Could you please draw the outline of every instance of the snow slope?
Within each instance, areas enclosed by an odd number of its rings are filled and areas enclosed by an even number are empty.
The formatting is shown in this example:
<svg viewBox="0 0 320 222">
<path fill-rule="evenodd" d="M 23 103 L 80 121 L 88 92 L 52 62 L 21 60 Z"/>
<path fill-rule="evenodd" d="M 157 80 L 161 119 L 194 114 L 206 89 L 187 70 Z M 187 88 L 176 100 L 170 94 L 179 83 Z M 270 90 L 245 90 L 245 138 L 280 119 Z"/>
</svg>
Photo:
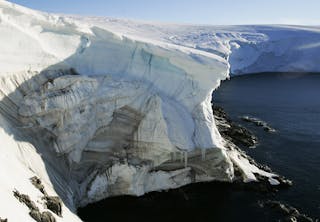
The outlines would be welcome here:
<svg viewBox="0 0 320 222">
<path fill-rule="evenodd" d="M 152 23 L 110 18 L 101 18 L 75 17 L 73 18 L 102 27 L 120 35 L 129 36 L 132 38 L 157 44 L 169 47 L 184 47 L 190 50 L 197 50 L 197 53 L 207 53 L 216 55 L 228 61 L 231 67 L 230 73 L 234 74 L 241 74 L 261 72 L 301 71 L 312 72 L 318 72 L 320 68 L 318 52 L 320 47 L 319 38 L 320 27 L 274 25 L 264 26 L 211 26 Z"/>
<path fill-rule="evenodd" d="M 55 217 L 59 221 L 75 221 L 79 220 L 74 214 L 76 207 L 110 196 L 127 194 L 140 195 L 150 191 L 174 188 L 194 182 L 217 180 L 233 182 L 235 165 L 241 170 L 243 180 L 247 182 L 256 180 L 254 172 L 269 178 L 273 182 L 277 176 L 258 169 L 236 150 L 226 148 L 224 140 L 217 130 L 211 106 L 211 94 L 230 73 L 235 74 L 271 71 L 320 71 L 319 50 L 320 29 L 315 27 L 287 26 L 202 26 L 162 24 L 113 19 L 56 15 L 39 12 L 0 0 L 0 127 L 1 149 L 0 174 L 1 178 L 0 197 L 8 202 L 5 207 L 0 206 L 0 218 L 7 218 L 11 221 L 30 221 L 26 207 L 13 198 L 12 189 L 28 194 L 42 206 L 38 191 L 29 182 L 30 177 L 37 175 L 52 195 L 58 195 L 64 200 L 63 217 Z M 22 214 L 17 214 L 15 209 L 19 209 Z"/>
</svg>

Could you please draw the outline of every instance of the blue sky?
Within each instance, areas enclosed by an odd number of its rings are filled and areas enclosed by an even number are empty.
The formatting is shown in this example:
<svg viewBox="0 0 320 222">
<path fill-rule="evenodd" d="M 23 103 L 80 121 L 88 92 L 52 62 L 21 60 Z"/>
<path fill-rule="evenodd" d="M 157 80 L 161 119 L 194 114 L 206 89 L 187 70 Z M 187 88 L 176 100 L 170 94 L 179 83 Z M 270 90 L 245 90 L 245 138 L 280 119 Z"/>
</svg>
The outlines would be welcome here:
<svg viewBox="0 0 320 222">
<path fill-rule="evenodd" d="M 186 23 L 213 24 L 219 24 L 223 25 L 230 24 L 295 24 L 320 25 L 320 0 L 218 0 L 123 0 L 9 0 L 11 1 L 31 8 L 49 12 L 54 12 L 72 14 L 104 16 L 154 21 Z"/>
</svg>

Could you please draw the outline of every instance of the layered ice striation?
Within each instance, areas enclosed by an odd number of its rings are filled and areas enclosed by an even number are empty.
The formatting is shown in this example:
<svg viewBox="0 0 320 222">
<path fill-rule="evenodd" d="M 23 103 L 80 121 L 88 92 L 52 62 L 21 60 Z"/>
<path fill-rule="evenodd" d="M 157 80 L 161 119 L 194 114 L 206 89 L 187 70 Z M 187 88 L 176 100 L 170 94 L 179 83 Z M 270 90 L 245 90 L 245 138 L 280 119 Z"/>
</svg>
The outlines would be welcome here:
<svg viewBox="0 0 320 222">
<path fill-rule="evenodd" d="M 53 194 L 58 194 L 64 201 L 65 215 L 57 220 L 78 221 L 77 217 L 71 213 L 79 206 L 115 195 L 142 195 L 147 192 L 179 187 L 194 182 L 218 180 L 231 182 L 240 178 L 235 175 L 235 171 L 239 171 L 244 182 L 256 181 L 258 174 L 276 183 L 277 175 L 266 172 L 251 164 L 243 154 L 229 146 L 219 133 L 213 115 L 211 104 L 211 94 L 229 74 L 243 74 L 253 72 L 280 71 L 320 71 L 319 48 L 320 30 L 315 27 L 263 26 L 191 26 L 135 22 L 124 20 L 54 15 L 35 11 L 4 1 L 0 1 L 0 62 L 0 137 L 2 142 L 0 176 L 7 179 L 0 187 L 0 195 L 10 203 L 0 210 L 0 216 L 19 221 L 28 221 L 27 216 L 15 214 L 14 208 L 24 208 L 7 193 L 16 188 L 35 199 L 39 196 L 28 182 L 29 177 L 36 174 Z M 16 170 L 19 178 L 9 178 L 9 168 Z"/>
</svg>

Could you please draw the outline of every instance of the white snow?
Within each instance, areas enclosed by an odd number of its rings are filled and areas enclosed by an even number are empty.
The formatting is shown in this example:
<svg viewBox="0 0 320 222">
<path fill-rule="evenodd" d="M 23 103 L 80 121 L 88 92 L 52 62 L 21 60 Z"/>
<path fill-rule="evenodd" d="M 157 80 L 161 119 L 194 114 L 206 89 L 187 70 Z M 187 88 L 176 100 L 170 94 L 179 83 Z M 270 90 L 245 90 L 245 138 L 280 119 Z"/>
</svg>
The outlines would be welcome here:
<svg viewBox="0 0 320 222">
<path fill-rule="evenodd" d="M 7 203 L 0 207 L 0 216 L 13 221 L 30 221 L 26 207 L 18 202 L 11 193 L 14 188 L 38 201 L 40 193 L 29 183 L 29 178 L 36 175 L 42 179 L 47 189 L 54 195 L 58 193 L 71 210 L 64 206 L 63 218 L 55 217 L 60 221 L 75 221 L 79 220 L 72 212 L 78 206 L 110 196 L 123 194 L 140 195 L 152 191 L 179 187 L 192 182 L 190 166 L 207 173 L 196 176 L 196 181 L 219 180 L 232 181 L 234 164 L 240 168 L 245 182 L 257 180 L 254 173 L 268 177 L 271 184 L 277 185 L 276 175 L 264 172 L 251 164 L 235 150 L 228 151 L 223 147 L 224 141 L 217 130 L 211 106 L 211 94 L 230 73 L 235 75 L 255 72 L 294 71 L 320 72 L 319 50 L 320 28 L 297 26 L 204 26 L 150 23 L 119 19 L 57 15 L 39 12 L 0 0 L 0 139 L 1 143 L 0 162 L 0 197 Z M 176 161 L 172 163 L 177 169 L 171 171 L 151 170 L 168 162 L 179 151 L 187 157 L 181 167 Z M 73 76 L 60 76 L 71 67 L 81 75 Z M 199 162 L 191 162 L 192 155 L 199 156 Z M 54 140 L 45 144 L 41 138 Z M 92 172 L 90 166 L 98 167 Z"/>
<path fill-rule="evenodd" d="M 0 131 L 0 139 L 1 143 L 0 150 L 0 165 L 1 163 L 0 171 L 0 193 L 1 201 L 0 214 L 2 219 L 7 218 L 11 221 L 28 221 L 32 222 L 34 221 L 29 215 L 29 209 L 23 204 L 18 201 L 13 195 L 13 191 L 16 189 L 21 193 L 29 195 L 32 201 L 34 201 L 41 211 L 44 211 L 44 203 L 42 199 L 42 193 L 32 185 L 29 179 L 36 175 L 40 178 L 46 190 L 49 195 L 57 196 L 49 177 L 48 176 L 48 170 L 43 162 L 43 161 L 33 145 L 27 142 L 20 141 L 17 133 L 10 131 L 11 126 L 0 115 L 0 122 L 1 126 Z M 64 205 L 62 210 L 64 215 L 62 219 L 56 216 L 57 221 L 79 221 L 79 218 Z"/>
</svg>

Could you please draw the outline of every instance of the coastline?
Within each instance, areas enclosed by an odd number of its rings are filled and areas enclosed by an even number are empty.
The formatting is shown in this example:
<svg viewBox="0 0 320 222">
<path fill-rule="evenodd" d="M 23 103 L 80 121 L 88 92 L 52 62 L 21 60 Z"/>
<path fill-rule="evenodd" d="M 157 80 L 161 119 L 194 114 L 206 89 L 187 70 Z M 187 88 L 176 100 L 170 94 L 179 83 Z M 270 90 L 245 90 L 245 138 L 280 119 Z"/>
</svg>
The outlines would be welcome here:
<svg viewBox="0 0 320 222">
<path fill-rule="evenodd" d="M 266 178 L 260 177 L 259 181 L 246 183 L 242 181 L 240 172 L 237 172 L 238 179 L 232 182 L 224 182 L 216 181 L 191 184 L 175 189 L 159 192 L 157 191 L 148 193 L 140 197 L 128 196 L 111 197 L 78 209 L 78 214 L 81 218 L 86 219 L 94 218 L 98 214 L 96 208 L 107 209 L 113 208 L 111 206 L 121 204 L 125 210 L 140 205 L 144 207 L 154 204 L 156 204 L 155 208 L 160 209 L 165 206 L 171 206 L 167 201 L 169 200 L 183 204 L 187 207 L 197 200 L 194 195 L 199 196 L 203 192 L 213 192 L 214 196 L 218 195 L 218 200 L 223 200 L 227 194 L 233 196 L 229 193 L 234 193 L 235 195 L 248 196 L 248 199 L 252 198 L 253 210 L 265 215 L 261 212 L 268 212 L 271 216 L 272 220 L 289 221 L 306 221 L 310 222 L 318 220 L 313 219 L 302 213 L 296 208 L 287 203 L 284 203 L 278 200 L 277 193 L 290 188 L 293 185 L 291 181 L 281 176 L 279 178 L 281 183 L 276 186 L 272 186 Z M 250 131 L 238 124 L 235 130 L 242 132 L 244 141 L 241 141 L 241 134 L 234 134 L 238 136 L 232 138 L 232 133 L 229 134 L 221 133 L 228 136 L 223 138 L 227 141 L 232 148 L 236 148 L 241 154 L 246 156 L 251 163 L 263 170 L 271 173 L 275 173 L 268 166 L 259 164 L 252 158 L 246 154 L 245 149 L 249 149 L 249 146 L 245 147 L 243 143 L 248 142 L 248 138 L 252 138 L 252 142 L 258 142 L 256 136 Z M 225 132 L 228 125 L 236 125 L 224 110 L 220 107 L 218 107 L 213 104 L 213 108 L 218 128 L 220 132 Z M 187 222 L 189 218 L 187 216 L 179 215 L 179 207 L 176 213 L 180 219 L 184 218 Z M 221 207 L 218 203 L 212 203 L 214 209 Z M 156 221 L 161 221 L 161 217 L 159 217 Z M 221 216 L 217 215 L 218 222 Z M 232 126 L 228 128 L 232 131 Z M 172 215 L 171 219 L 176 217 Z M 147 216 L 150 213 L 146 212 Z M 114 217 L 119 218 L 119 215 Z M 233 143 L 235 140 L 236 144 Z"/>
</svg>

